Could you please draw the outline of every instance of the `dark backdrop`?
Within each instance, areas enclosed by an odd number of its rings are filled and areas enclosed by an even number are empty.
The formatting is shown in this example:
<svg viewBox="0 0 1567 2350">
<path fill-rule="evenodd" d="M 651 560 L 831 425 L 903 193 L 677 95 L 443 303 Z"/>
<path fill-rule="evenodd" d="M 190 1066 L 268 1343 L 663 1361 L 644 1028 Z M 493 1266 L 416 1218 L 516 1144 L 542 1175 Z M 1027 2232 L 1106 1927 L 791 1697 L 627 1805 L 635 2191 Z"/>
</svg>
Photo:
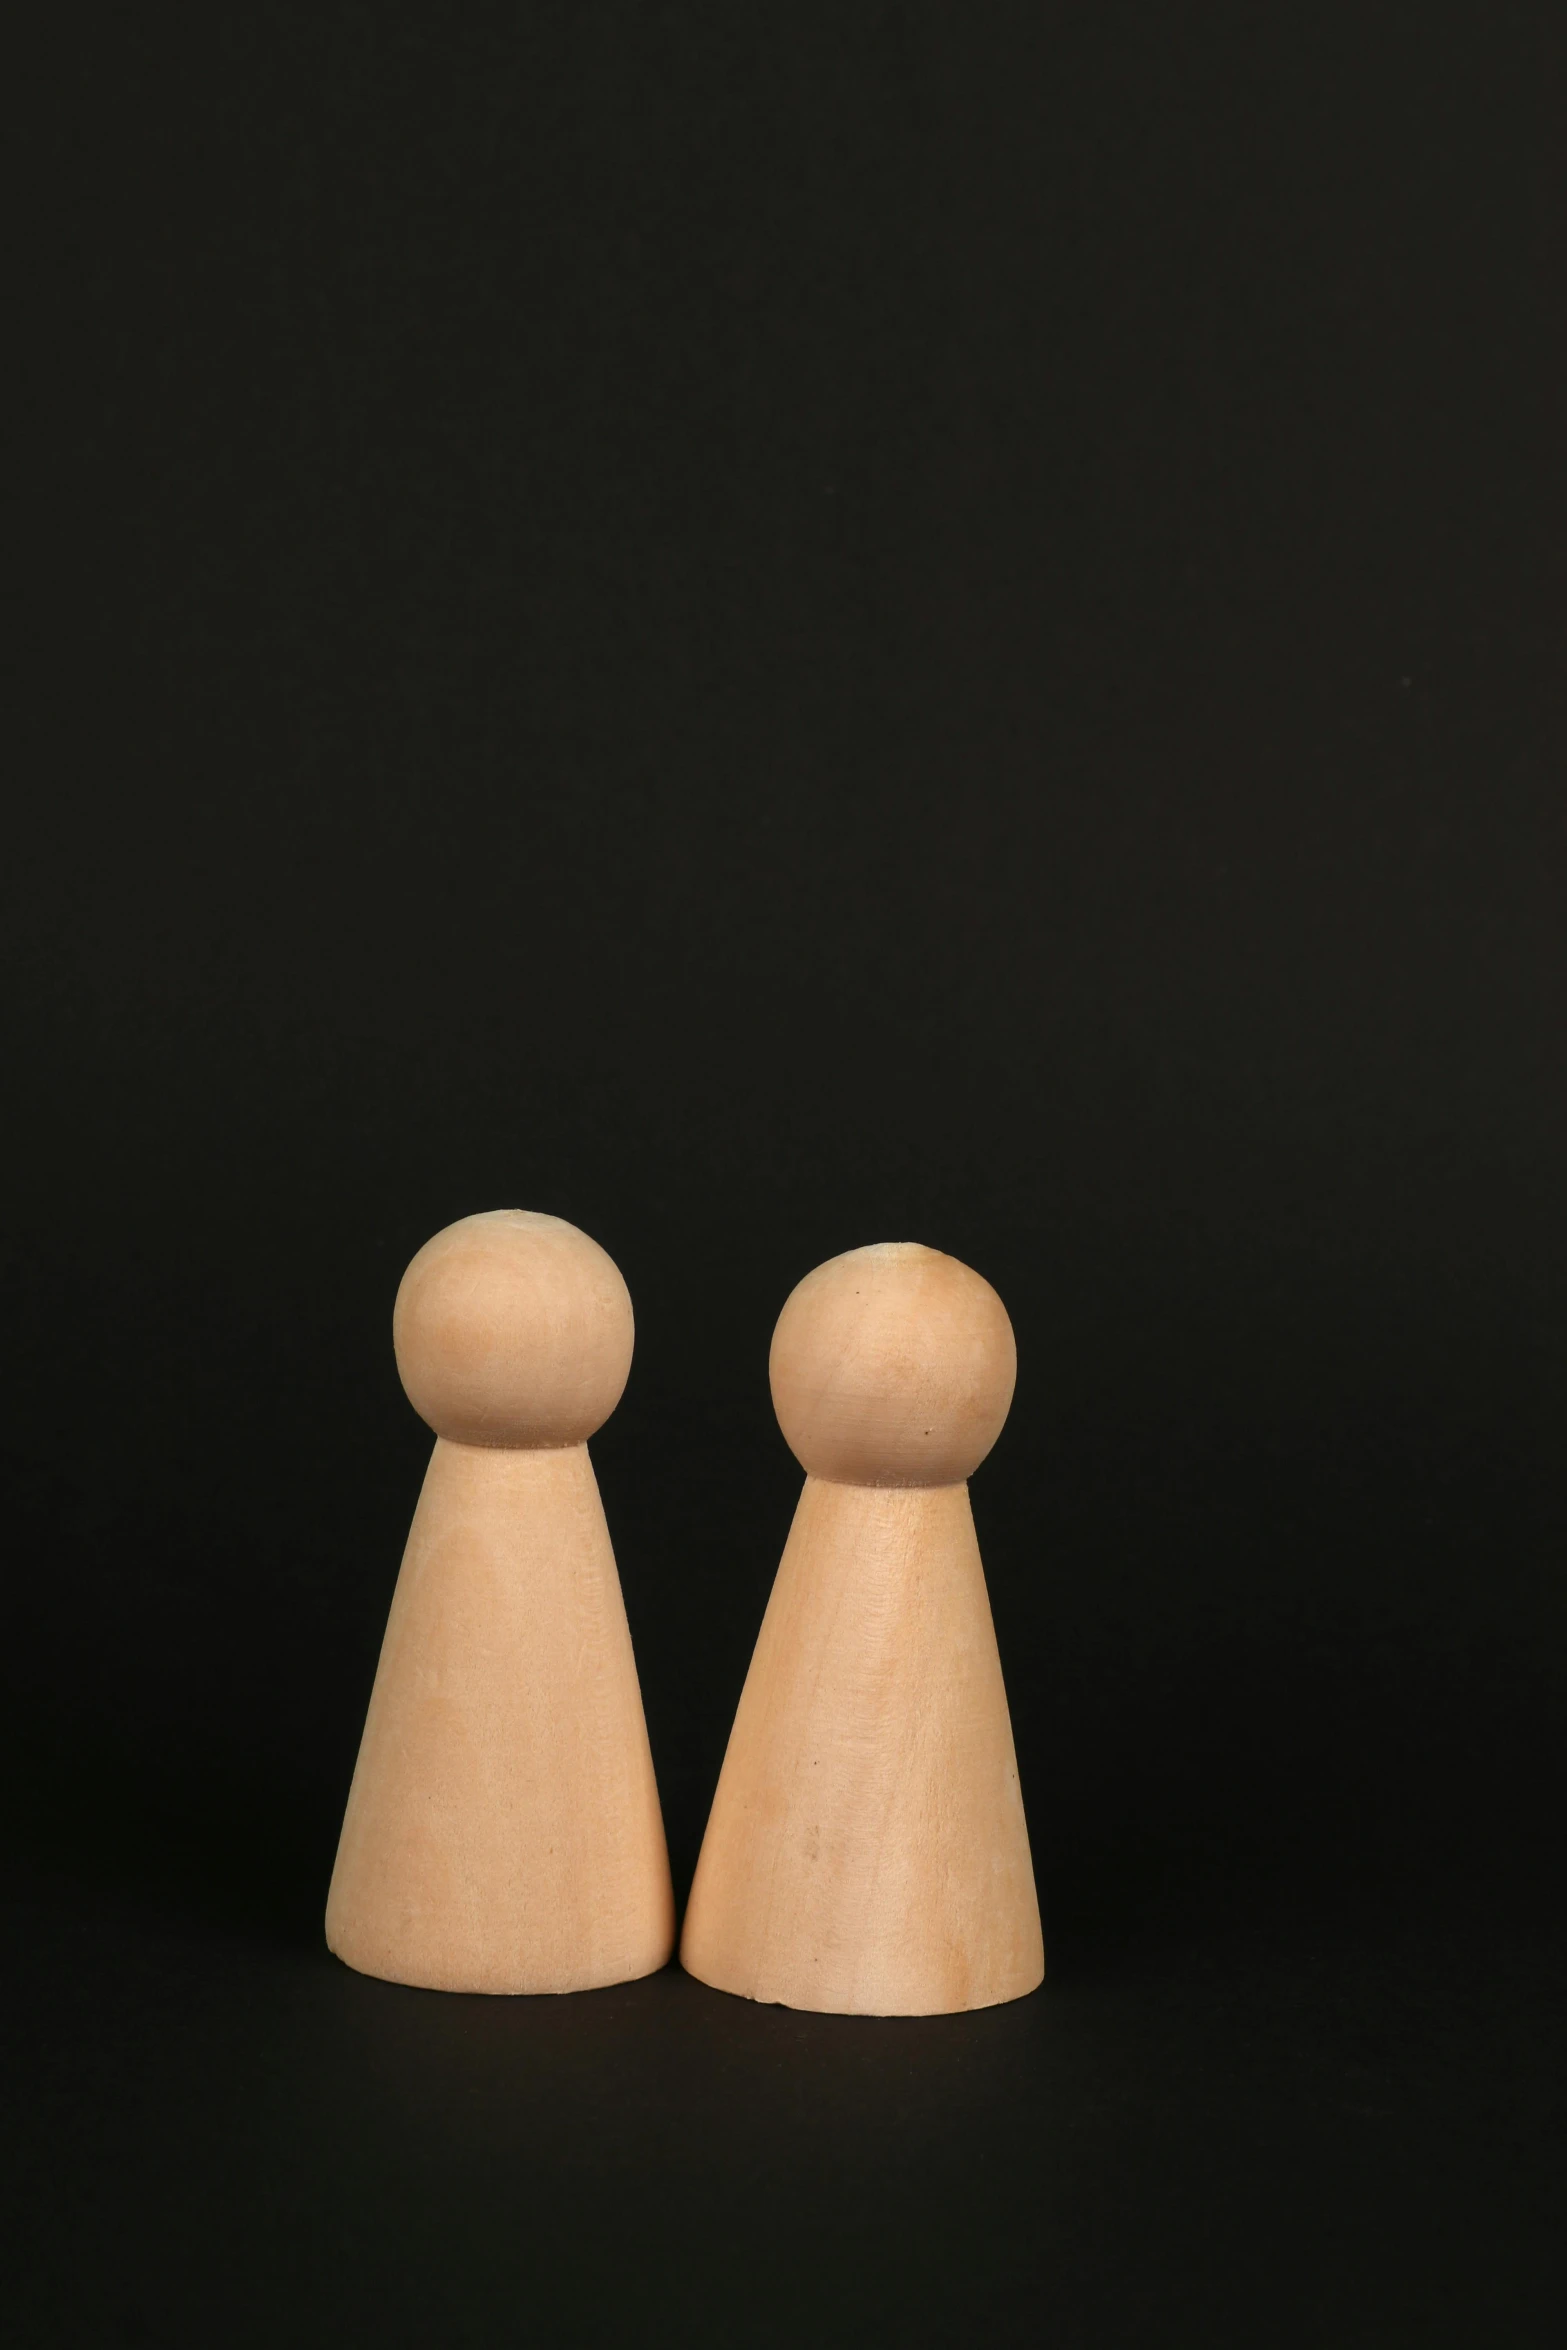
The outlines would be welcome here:
<svg viewBox="0 0 1567 2350">
<path fill-rule="evenodd" d="M 16 2111 L 24 2338 L 53 2342 L 1053 2339 L 1070 2343 L 1536 2344 L 1559 2338 L 1559 1812 L 1564 1783 L 1563 610 L 1561 27 L 1553 8 L 402 8 L 318 6 L 56 23 L 22 143 L 39 300 L 18 334 L 28 538 L 12 760 L 4 1431 L 13 1590 L 3 1651 L 25 2064 Z M 1039 1998 L 983 2017 L 884 2026 L 750 2009 L 671 1976 L 564 2003 L 449 2001 L 353 1979 L 321 1948 L 319 1914 L 392 1580 L 430 1441 L 397 1388 L 388 1316 L 404 1262 L 439 1225 L 502 1203 L 563 1213 L 610 1248 L 634 1294 L 639 1351 L 624 1403 L 596 1443 L 682 1894 L 799 1480 L 770 1414 L 765 1352 L 784 1295 L 821 1258 L 873 1238 L 918 1237 L 976 1264 L 1009 1304 L 1022 1366 L 1012 1422 L 974 1487 L 1046 1914 L 1052 1978 Z"/>
</svg>

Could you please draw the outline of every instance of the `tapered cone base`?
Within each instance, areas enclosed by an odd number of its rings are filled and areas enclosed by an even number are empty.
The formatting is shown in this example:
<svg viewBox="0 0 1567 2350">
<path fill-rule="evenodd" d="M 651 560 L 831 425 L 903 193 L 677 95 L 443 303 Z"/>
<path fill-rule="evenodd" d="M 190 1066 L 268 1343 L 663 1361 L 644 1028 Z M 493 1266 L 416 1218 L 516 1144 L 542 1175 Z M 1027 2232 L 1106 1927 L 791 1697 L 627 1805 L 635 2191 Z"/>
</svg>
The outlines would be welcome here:
<svg viewBox="0 0 1567 2350">
<path fill-rule="evenodd" d="M 665 1964 L 674 1942 L 673 1899 L 659 1805 L 620 1584 L 586 1446 L 530 1453 L 436 1442 L 393 1600 L 328 1898 L 327 1943 L 352 1968 L 398 1982 L 441 1989 L 505 1993 L 564 1992 L 636 1978 Z"/>
<path fill-rule="evenodd" d="M 966 1486 L 881 1490 L 807 1479 L 744 1688 L 693 1885 L 681 1948 L 682 1965 L 707 1984 L 758 2000 L 841 2014 L 926 2014 L 982 2007 L 1026 1995 L 1044 1978 L 1042 1933 L 1004 1686 Z"/>
</svg>

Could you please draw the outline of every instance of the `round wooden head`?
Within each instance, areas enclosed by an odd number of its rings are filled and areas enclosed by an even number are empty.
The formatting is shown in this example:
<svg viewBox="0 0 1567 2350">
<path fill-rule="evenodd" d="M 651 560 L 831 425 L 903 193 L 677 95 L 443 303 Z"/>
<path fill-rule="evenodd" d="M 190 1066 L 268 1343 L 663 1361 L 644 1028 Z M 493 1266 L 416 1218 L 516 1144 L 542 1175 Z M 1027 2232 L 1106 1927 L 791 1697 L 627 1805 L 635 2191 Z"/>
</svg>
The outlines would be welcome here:
<svg viewBox="0 0 1567 2350">
<path fill-rule="evenodd" d="M 1016 1348 L 1010 1321 L 998 1295 L 982 1277 L 952 1257 L 914 1243 L 883 1243 L 854 1250 L 817 1268 L 798 1285 L 784 1306 L 771 1343 L 770 1374 L 775 1409 L 786 1440 L 807 1473 L 838 1483 L 883 1486 L 937 1486 L 963 1483 L 993 1447 L 1010 1408 L 1016 1377 Z"/>
<path fill-rule="evenodd" d="M 439 1435 L 455 1443 L 524 1449 L 564 1447 L 586 1441 L 615 1409 L 629 1375 L 634 1337 L 632 1306 L 624 1280 L 608 1254 L 585 1233 L 556 1217 L 517 1209 L 470 1215 L 437 1234 L 415 1255 L 401 1282 L 394 1307 L 393 1340 L 400 1376 L 413 1407 Z"/>
</svg>

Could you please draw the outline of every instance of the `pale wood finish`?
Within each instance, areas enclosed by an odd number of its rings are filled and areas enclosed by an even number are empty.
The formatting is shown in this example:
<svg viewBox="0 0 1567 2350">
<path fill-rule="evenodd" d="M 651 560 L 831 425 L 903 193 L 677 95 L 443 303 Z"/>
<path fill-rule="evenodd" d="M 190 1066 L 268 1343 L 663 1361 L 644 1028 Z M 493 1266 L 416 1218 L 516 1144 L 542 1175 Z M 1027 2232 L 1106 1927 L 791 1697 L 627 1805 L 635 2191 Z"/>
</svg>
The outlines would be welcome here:
<svg viewBox="0 0 1567 2350">
<path fill-rule="evenodd" d="M 914 1243 L 884 1243 L 858 1249 L 823 1264 L 801 1281 L 786 1302 L 775 1330 L 768 1364 L 775 1409 L 789 1447 L 809 1473 L 846 1484 L 941 1485 L 967 1480 L 993 1447 L 1010 1408 L 1016 1377 L 1016 1344 L 1002 1300 L 982 1277 L 952 1257 Z"/>
<path fill-rule="evenodd" d="M 417 1413 L 446 1438 L 475 1445 L 553 1447 L 586 1441 L 615 1410 L 629 1374 L 635 1340 L 631 1301 L 619 1269 L 596 1241 L 559 1218 L 519 1209 L 468 1216 L 437 1234 L 415 1255 L 402 1279 L 394 1306 L 393 1339 L 400 1376 Z"/>
<path fill-rule="evenodd" d="M 405 1384 L 439 1431 L 396 1585 L 326 1908 L 328 1946 L 359 1971 L 431 1989 L 560 1993 L 635 1978 L 664 1965 L 674 1944 L 673 1900 L 659 1804 L 620 1582 L 584 1436 L 614 1407 L 629 1368 L 632 1316 L 618 1272 L 597 1245 L 556 1219 L 507 1214 L 466 1219 L 419 1253 L 400 1292 L 394 1330 Z M 452 1423 L 464 1429 L 575 1430 L 576 1440 L 546 1445 L 452 1440 Z"/>
<path fill-rule="evenodd" d="M 773 1380 L 781 1422 L 808 1474 L 738 1709 L 696 1874 L 680 1947 L 683 1966 L 713 1987 L 798 2008 L 862 2014 L 926 2014 L 986 2006 L 1031 1992 L 1044 1977 L 1043 1940 L 1005 1692 L 966 1482 L 916 1478 L 911 1470 L 975 1466 L 1001 1429 L 1015 1379 L 1015 1347 L 1003 1307 L 976 1273 L 927 1249 L 888 1247 L 853 1252 L 810 1275 L 786 1306 L 773 1347 Z M 858 1472 L 853 1482 L 820 1474 L 823 1460 Z"/>
</svg>

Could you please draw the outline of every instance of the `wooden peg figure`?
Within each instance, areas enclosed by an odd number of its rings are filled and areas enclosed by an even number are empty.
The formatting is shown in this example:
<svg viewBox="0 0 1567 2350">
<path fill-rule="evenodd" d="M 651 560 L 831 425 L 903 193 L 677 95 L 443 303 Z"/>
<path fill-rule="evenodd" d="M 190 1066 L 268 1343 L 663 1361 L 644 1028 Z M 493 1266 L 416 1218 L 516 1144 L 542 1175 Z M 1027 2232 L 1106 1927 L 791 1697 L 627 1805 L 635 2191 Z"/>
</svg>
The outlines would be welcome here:
<svg viewBox="0 0 1567 2350">
<path fill-rule="evenodd" d="M 966 1481 L 994 1444 L 1011 1404 L 1017 1360 L 1008 1314 L 987 1282 L 951 1257 L 910 1243 L 850 1251 L 808 1274 L 787 1301 L 773 1337 L 769 1372 L 778 1421 L 807 1476 L 740 1702 L 698 1864 L 681 1942 L 682 1965 L 707 1984 L 758 2000 L 831 2013 L 922 2014 L 982 2007 L 1025 1995 L 1044 1978 L 1042 1933 L 1007 1704 Z"/>
<path fill-rule="evenodd" d="M 571 1991 L 641 1977 L 666 1963 L 674 1942 L 673 1898 L 662 1823 L 624 1602 L 586 1441 L 616 1407 L 630 1370 L 634 1324 L 627 1287 L 610 1257 L 584 1233 L 550 1215 L 505 1211 L 468 1217 L 435 1236 L 413 1259 L 399 1288 L 392 1325 L 396 1360 L 409 1399 L 437 1436 L 392 1602 L 325 1913 L 328 1946 L 354 1969 L 398 1982 L 441 1989 L 507 1993 Z"/>
</svg>

